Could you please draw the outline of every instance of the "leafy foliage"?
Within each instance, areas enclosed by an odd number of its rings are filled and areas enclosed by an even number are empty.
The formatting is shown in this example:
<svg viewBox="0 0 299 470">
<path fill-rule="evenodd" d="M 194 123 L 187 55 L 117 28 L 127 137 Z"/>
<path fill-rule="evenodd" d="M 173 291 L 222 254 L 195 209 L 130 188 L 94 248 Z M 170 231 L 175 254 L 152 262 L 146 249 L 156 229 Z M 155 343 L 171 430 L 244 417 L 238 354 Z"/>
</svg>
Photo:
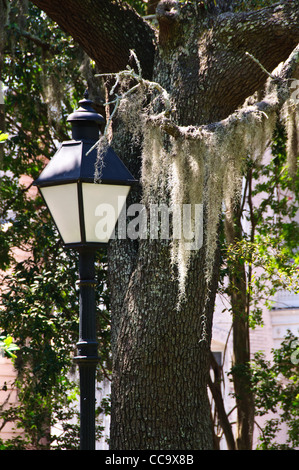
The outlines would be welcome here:
<svg viewBox="0 0 299 470">
<path fill-rule="evenodd" d="M 282 289 L 297 293 L 299 286 L 298 268 L 299 262 L 298 246 L 299 242 L 299 225 L 295 217 L 298 212 L 299 198 L 298 178 L 291 177 L 288 171 L 286 151 L 286 139 L 284 127 L 279 123 L 274 133 L 271 148 L 271 157 L 258 164 L 248 161 L 244 189 L 243 199 L 240 204 L 239 216 L 243 221 L 243 227 L 241 237 L 230 245 L 225 245 L 223 278 L 230 271 L 238 270 L 240 263 L 246 265 L 247 279 L 246 278 L 249 318 L 251 327 L 261 323 L 261 311 L 260 307 L 263 302 L 270 309 L 273 304 L 273 298 L 276 292 Z M 224 292 L 230 294 L 230 290 L 225 288 Z"/>
<path fill-rule="evenodd" d="M 78 424 L 72 420 L 77 414 L 78 391 L 72 358 L 78 338 L 78 294 L 76 286 L 77 270 L 77 254 L 70 251 L 66 253 L 42 199 L 32 186 L 34 180 L 57 149 L 58 142 L 69 139 L 66 117 L 77 105 L 78 100 L 82 98 L 86 83 L 82 66 L 84 55 L 78 46 L 36 7 L 29 3 L 27 12 L 20 10 L 20 2 L 12 1 L 6 28 L 6 43 L 4 67 L 2 78 L 5 86 L 6 131 L 10 137 L 3 145 L 4 153 L 1 170 L 0 201 L 0 268 L 3 288 L 0 303 L 0 331 L 13 337 L 18 349 L 15 364 L 18 374 L 14 385 L 18 391 L 19 407 L 1 409 L 2 424 L 11 420 L 24 432 L 22 436 L 2 444 L 2 448 L 18 449 L 23 448 L 48 448 L 50 444 L 57 448 L 78 448 Z M 98 290 L 97 295 L 100 354 L 99 381 L 104 375 L 109 375 L 109 348 L 110 334 L 106 282 L 105 255 L 99 252 L 97 259 Z M 55 435 L 50 435 L 50 429 L 58 425 L 63 428 Z"/>
<path fill-rule="evenodd" d="M 277 413 L 278 417 L 267 420 L 260 437 L 260 442 L 258 448 L 264 450 L 295 450 L 299 445 L 299 383 L 298 348 L 299 340 L 289 331 L 280 348 L 273 350 L 273 362 L 266 361 L 264 354 L 260 353 L 256 354 L 252 366 L 251 384 L 255 393 L 256 409 L 256 414 L 262 416 L 269 412 Z M 282 444 L 276 442 L 277 436 L 283 425 L 287 426 L 288 437 L 286 442 Z"/>
<path fill-rule="evenodd" d="M 13 352 L 19 350 L 19 347 L 15 344 L 13 342 L 13 338 L 10 336 L 0 336 L 0 354 L 1 352 L 1 351 L 9 357 L 13 359 L 17 358 L 16 357 L 15 353 Z"/>
<path fill-rule="evenodd" d="M 235 298 L 239 298 L 239 313 L 234 310 L 234 315 L 238 315 L 249 329 L 263 324 L 262 307 L 272 308 L 274 295 L 280 290 L 286 290 L 297 293 L 299 289 L 298 265 L 299 225 L 297 221 L 299 194 L 298 179 L 290 175 L 287 163 L 286 146 L 286 135 L 284 127 L 278 122 L 275 130 L 271 146 L 271 155 L 259 163 L 247 162 L 243 195 L 236 214 L 242 222 L 242 231 L 231 245 L 225 244 L 223 278 L 229 273 L 236 279 L 244 266 L 246 294 L 245 298 L 239 290 L 239 286 L 230 284 L 227 288 L 225 282 L 223 291 L 230 296 L 234 294 Z M 281 349 L 273 352 L 273 365 L 266 361 L 263 354 L 256 355 L 253 367 L 248 363 L 235 363 L 230 372 L 235 381 L 241 382 L 243 388 L 253 393 L 257 415 L 264 415 L 270 411 L 277 412 L 280 408 L 284 412 L 268 422 L 262 431 L 261 448 L 293 448 L 297 446 L 296 430 L 298 426 L 297 394 L 298 366 L 292 365 L 290 357 L 292 352 L 291 347 L 295 339 L 289 335 L 282 344 Z M 282 445 L 275 444 L 276 435 L 283 421 L 289 428 L 289 441 Z M 283 382 L 279 381 L 283 376 Z"/>
</svg>

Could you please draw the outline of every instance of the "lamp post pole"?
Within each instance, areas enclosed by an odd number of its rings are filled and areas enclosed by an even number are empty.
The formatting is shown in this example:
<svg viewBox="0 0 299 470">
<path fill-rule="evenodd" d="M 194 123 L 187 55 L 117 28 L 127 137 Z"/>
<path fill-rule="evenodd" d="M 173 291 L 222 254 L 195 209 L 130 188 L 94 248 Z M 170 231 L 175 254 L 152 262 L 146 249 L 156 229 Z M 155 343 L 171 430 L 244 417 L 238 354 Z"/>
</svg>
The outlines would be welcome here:
<svg viewBox="0 0 299 470">
<path fill-rule="evenodd" d="M 78 355 L 74 358 L 79 367 L 80 381 L 80 450 L 95 450 L 95 377 L 98 360 L 96 334 L 95 273 L 95 253 L 100 247 L 107 246 L 131 186 L 138 183 L 110 146 L 103 155 L 101 183 L 95 185 L 94 176 L 96 166 L 98 162 L 97 152 L 95 145 L 99 139 L 100 125 L 105 119 L 94 110 L 86 92 L 83 100 L 79 101 L 80 106 L 75 112 L 69 115 L 67 119 L 72 125 L 72 140 L 63 142 L 58 150 L 34 184 L 38 188 L 48 207 L 63 241 L 65 247 L 79 250 L 79 291 L 80 301 Z M 98 230 L 97 225 L 102 216 L 98 209 L 111 207 L 109 223 L 104 224 L 105 228 L 109 227 L 110 232 Z"/>
<path fill-rule="evenodd" d="M 98 360 L 97 350 L 96 331 L 95 276 L 95 251 L 83 248 L 79 250 L 79 298 L 80 302 L 79 311 L 79 342 L 77 343 L 78 353 L 74 360 L 79 365 L 80 382 L 80 450 L 95 450 L 95 377 Z"/>
</svg>

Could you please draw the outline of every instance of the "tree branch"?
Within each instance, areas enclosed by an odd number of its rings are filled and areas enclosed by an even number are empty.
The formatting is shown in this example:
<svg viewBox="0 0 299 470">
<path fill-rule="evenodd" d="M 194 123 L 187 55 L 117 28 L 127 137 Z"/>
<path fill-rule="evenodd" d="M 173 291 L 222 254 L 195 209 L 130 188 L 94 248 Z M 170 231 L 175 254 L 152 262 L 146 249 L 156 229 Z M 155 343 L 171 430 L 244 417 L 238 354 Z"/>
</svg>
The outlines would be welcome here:
<svg viewBox="0 0 299 470">
<path fill-rule="evenodd" d="M 153 116 L 148 119 L 157 126 L 158 124 L 163 131 L 175 138 L 190 139 L 198 139 L 203 138 L 209 133 L 213 133 L 222 129 L 232 128 L 237 123 L 251 118 L 264 116 L 266 119 L 268 113 L 276 112 L 280 111 L 283 105 L 290 96 L 292 90 L 289 83 L 299 64 L 299 44 L 284 64 L 279 74 L 275 75 L 269 83 L 264 99 L 249 106 L 245 105 L 237 111 L 233 113 L 225 119 L 220 121 L 200 126 L 179 126 L 163 113 Z"/>
<path fill-rule="evenodd" d="M 214 120 L 216 115 L 225 118 L 241 105 L 247 97 L 263 87 L 267 78 L 264 69 L 272 72 L 281 62 L 286 60 L 289 55 L 299 42 L 299 9 L 298 0 L 288 0 L 257 11 L 223 14 L 216 17 L 212 28 L 202 35 L 199 44 L 199 72 L 201 89 L 205 90 L 201 105 L 205 107 L 207 103 L 218 103 L 209 121 Z M 264 70 L 250 58 L 246 53 L 247 52 L 263 65 Z"/>
<path fill-rule="evenodd" d="M 133 8 L 124 3 L 105 0 L 64 0 L 31 0 L 34 4 L 43 10 L 64 30 L 72 36 L 82 47 L 90 58 L 94 59 L 101 73 L 116 72 L 124 68 L 128 62 L 130 48 L 134 49 L 138 57 L 140 57 L 143 74 L 146 78 L 151 78 L 154 58 L 154 33 L 150 25 L 139 16 Z"/>
<path fill-rule="evenodd" d="M 210 357 L 211 367 L 213 370 L 215 377 L 214 382 L 209 375 L 208 381 L 208 385 L 212 394 L 215 404 L 218 416 L 219 421 L 223 430 L 229 450 L 235 450 L 235 443 L 231 425 L 228 418 L 228 414 L 226 412 L 223 401 L 223 396 L 221 390 L 221 369 L 217 363 L 215 358 L 212 352 L 210 352 Z"/>
</svg>

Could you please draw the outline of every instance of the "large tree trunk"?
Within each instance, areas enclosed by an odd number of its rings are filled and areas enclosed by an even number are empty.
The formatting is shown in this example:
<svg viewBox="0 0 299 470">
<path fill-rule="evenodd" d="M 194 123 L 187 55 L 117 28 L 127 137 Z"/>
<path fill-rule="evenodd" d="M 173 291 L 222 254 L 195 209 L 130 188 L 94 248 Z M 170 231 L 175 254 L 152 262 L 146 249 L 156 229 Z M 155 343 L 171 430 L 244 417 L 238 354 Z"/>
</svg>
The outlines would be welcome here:
<svg viewBox="0 0 299 470">
<path fill-rule="evenodd" d="M 139 249 L 137 266 L 131 276 L 124 301 L 119 312 L 120 321 L 113 325 L 113 357 L 114 369 L 112 386 L 111 449 L 207 449 L 212 447 L 212 435 L 206 386 L 209 369 L 209 338 L 201 342 L 203 331 L 202 314 L 206 288 L 203 273 L 204 266 L 201 259 L 194 260 L 188 283 L 188 299 L 178 310 L 177 305 L 177 283 L 168 275 L 171 271 L 169 249 L 159 241 L 152 242 L 144 241 Z M 210 332 L 211 328 L 213 299 L 210 300 L 205 328 Z M 112 268 L 111 283 L 115 295 L 118 272 L 116 263 Z"/>
<path fill-rule="evenodd" d="M 207 387 L 209 368 L 209 353 L 214 302 L 218 278 L 218 256 L 215 257 L 212 281 L 207 285 L 204 247 L 199 250 L 192 259 L 187 281 L 185 299 L 178 305 L 178 284 L 173 275 L 168 243 L 160 240 L 114 240 L 109 249 L 109 263 L 112 315 L 112 341 L 113 365 L 111 432 L 110 449 L 213 449 L 213 443 Z M 131 48 L 135 50 L 146 76 L 160 83 L 170 94 L 174 104 L 173 119 L 180 125 L 200 125 L 223 119 L 243 103 L 244 99 L 264 84 L 267 77 L 258 65 L 245 55 L 246 50 L 256 56 L 265 67 L 271 70 L 292 51 L 299 39 L 298 1 L 281 2 L 283 6 L 273 7 L 251 13 L 217 15 L 218 11 L 207 12 L 200 2 L 188 3 L 181 8 L 174 0 L 163 0 L 158 7 L 157 14 L 159 21 L 159 42 L 155 42 L 152 29 L 120 2 L 87 0 L 82 11 L 81 1 L 33 0 L 39 6 L 78 40 L 103 72 L 124 68 Z M 137 178 L 140 170 L 140 151 L 129 144 L 129 135 L 119 128 L 115 133 L 114 148 Z M 140 202 L 140 191 L 131 192 L 129 202 Z M 218 3 L 226 7 L 232 2 L 222 1 Z M 130 36 L 126 33 L 130 19 Z"/>
</svg>

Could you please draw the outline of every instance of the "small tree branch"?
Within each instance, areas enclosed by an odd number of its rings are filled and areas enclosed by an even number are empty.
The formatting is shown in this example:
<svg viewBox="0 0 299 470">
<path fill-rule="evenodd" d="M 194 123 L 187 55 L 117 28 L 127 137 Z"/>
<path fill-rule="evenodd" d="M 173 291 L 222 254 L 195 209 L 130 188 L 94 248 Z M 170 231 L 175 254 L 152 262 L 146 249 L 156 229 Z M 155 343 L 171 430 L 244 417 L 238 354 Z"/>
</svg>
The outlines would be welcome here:
<svg viewBox="0 0 299 470">
<path fill-rule="evenodd" d="M 265 68 L 260 62 L 260 61 L 253 56 L 253 55 L 248 52 L 245 53 L 245 54 L 250 57 L 253 61 L 259 65 L 259 66 L 263 71 L 264 72 L 272 79 L 274 80 L 275 78 L 275 76 L 268 72 Z"/>
<path fill-rule="evenodd" d="M 210 358 L 212 370 L 214 371 L 215 378 L 213 382 L 210 376 L 208 380 L 208 385 L 212 394 L 215 404 L 219 421 L 223 430 L 229 450 L 235 450 L 235 442 L 232 430 L 231 425 L 228 419 L 228 414 L 226 413 L 223 401 L 223 397 L 221 391 L 221 383 L 220 379 L 221 371 L 219 366 L 212 352 L 210 352 Z"/>
</svg>

